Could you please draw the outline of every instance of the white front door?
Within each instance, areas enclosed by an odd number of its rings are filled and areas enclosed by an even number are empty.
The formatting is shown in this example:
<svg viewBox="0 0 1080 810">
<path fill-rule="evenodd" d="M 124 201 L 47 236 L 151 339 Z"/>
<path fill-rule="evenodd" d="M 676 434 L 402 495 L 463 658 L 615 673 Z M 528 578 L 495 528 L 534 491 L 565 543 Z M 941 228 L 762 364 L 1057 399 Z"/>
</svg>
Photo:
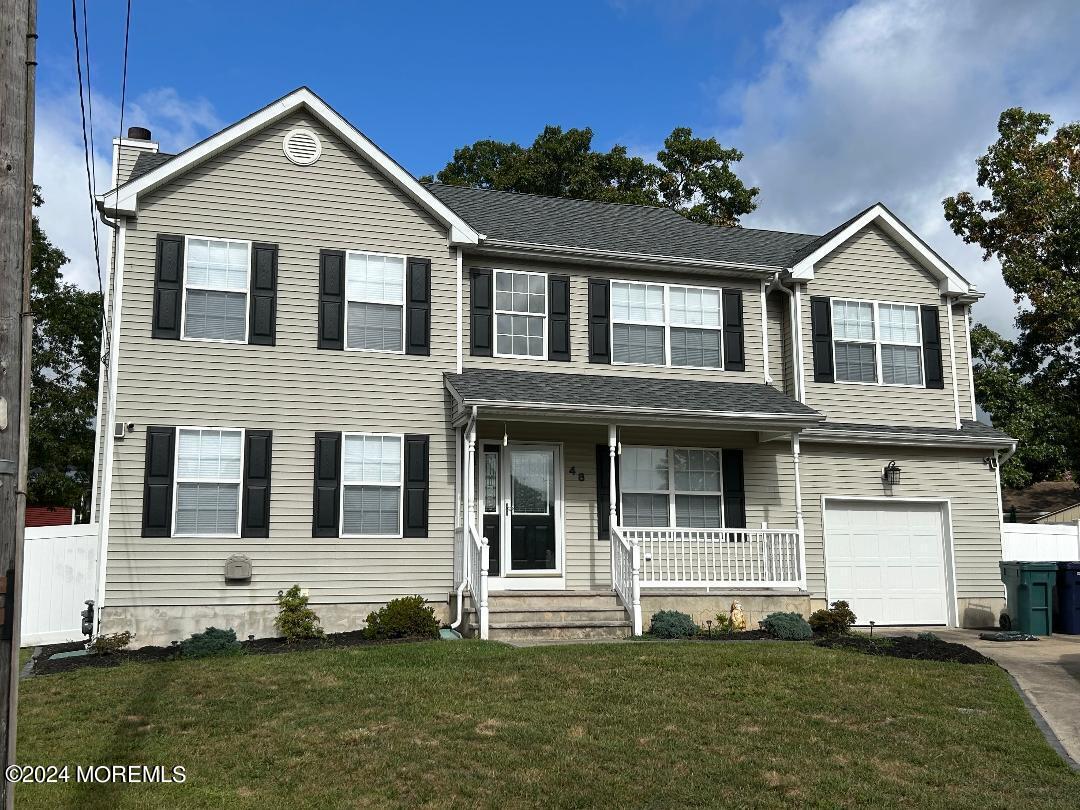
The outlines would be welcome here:
<svg viewBox="0 0 1080 810">
<path fill-rule="evenodd" d="M 941 504 L 879 501 L 828 501 L 825 512 L 825 549 L 827 597 L 829 601 L 846 600 L 862 626 L 873 620 L 876 624 L 948 624 L 948 595 L 944 545 L 944 518 Z"/>
</svg>

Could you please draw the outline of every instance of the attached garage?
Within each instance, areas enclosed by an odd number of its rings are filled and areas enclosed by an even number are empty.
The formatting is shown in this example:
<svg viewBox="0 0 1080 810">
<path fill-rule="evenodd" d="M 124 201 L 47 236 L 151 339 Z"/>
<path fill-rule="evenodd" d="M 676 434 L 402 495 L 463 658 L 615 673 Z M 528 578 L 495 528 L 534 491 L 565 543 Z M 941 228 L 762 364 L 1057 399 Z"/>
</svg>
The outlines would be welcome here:
<svg viewBox="0 0 1080 810">
<path fill-rule="evenodd" d="M 893 501 L 888 499 L 848 500 L 825 498 L 824 529 L 827 597 L 829 601 L 847 600 L 861 625 L 872 621 L 881 625 L 931 625 L 951 623 L 951 555 L 948 505 L 944 502 Z"/>
</svg>

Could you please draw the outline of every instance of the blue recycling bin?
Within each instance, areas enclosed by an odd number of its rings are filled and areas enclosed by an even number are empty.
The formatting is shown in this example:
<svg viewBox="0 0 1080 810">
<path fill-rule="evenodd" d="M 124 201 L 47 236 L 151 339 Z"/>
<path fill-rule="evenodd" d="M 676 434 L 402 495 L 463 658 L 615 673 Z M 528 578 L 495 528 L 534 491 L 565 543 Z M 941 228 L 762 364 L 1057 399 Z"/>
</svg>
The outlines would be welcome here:
<svg viewBox="0 0 1080 810">
<path fill-rule="evenodd" d="M 1080 635 L 1080 560 L 1071 562 L 1059 562 L 1056 581 L 1056 596 L 1057 610 L 1054 619 L 1053 631 L 1067 634 Z"/>
</svg>

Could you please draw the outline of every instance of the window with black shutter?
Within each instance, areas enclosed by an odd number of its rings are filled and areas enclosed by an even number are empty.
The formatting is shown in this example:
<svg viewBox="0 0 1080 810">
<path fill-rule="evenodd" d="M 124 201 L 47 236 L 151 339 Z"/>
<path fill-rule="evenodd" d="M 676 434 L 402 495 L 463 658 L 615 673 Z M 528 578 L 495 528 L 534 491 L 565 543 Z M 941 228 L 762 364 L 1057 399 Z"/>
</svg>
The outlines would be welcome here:
<svg viewBox="0 0 1080 810">
<path fill-rule="evenodd" d="M 316 432 L 315 437 L 313 524 L 313 537 L 337 537 L 339 533 L 339 517 L 341 458 L 341 432 Z"/>
<path fill-rule="evenodd" d="M 269 537 L 271 476 L 272 462 L 272 431 L 268 430 L 248 429 L 245 433 L 244 465 L 241 536 L 246 537 Z"/>
<path fill-rule="evenodd" d="M 548 351 L 548 359 L 556 361 L 569 361 L 571 357 L 570 334 L 570 277 L 566 275 L 550 275 L 548 279 L 549 291 L 549 305 L 548 328 L 549 332 Z"/>
<path fill-rule="evenodd" d="M 251 266 L 249 344 L 275 346 L 276 334 L 276 293 L 278 269 L 278 245 L 257 243 L 252 246 L 252 259 Z"/>
<path fill-rule="evenodd" d="M 491 356 L 493 347 L 493 274 L 491 269 L 473 268 L 470 272 L 470 353 L 475 356 Z"/>
<path fill-rule="evenodd" d="M 167 537 L 171 536 L 173 479 L 176 427 L 149 426 L 146 431 L 142 533 L 142 537 Z"/>
<path fill-rule="evenodd" d="M 735 289 L 724 289 L 722 295 L 724 346 L 724 369 L 730 371 L 745 371 L 745 366 L 743 304 L 742 291 Z"/>
<path fill-rule="evenodd" d="M 320 255 L 320 271 L 318 349 L 344 349 L 345 253 L 339 250 L 321 250 Z"/>
<path fill-rule="evenodd" d="M 746 528 L 746 513 L 743 456 L 743 449 L 722 449 L 723 494 L 724 502 L 724 522 L 725 528 Z"/>
<path fill-rule="evenodd" d="M 412 355 L 430 355 L 431 293 L 431 259 L 409 258 L 407 262 L 406 275 L 406 309 L 405 318 L 406 324 L 405 353 Z"/>
<path fill-rule="evenodd" d="M 813 357 L 814 381 L 820 383 L 834 383 L 834 373 L 832 351 L 832 322 L 830 298 L 822 296 L 812 296 L 810 300 L 811 308 L 811 334 Z"/>
<path fill-rule="evenodd" d="M 404 450 L 405 467 L 404 472 L 404 506 L 403 537 L 426 537 L 428 532 L 429 470 L 429 437 L 425 435 L 406 435 Z"/>
<path fill-rule="evenodd" d="M 606 279 L 590 278 L 588 282 L 588 315 L 589 363 L 611 363 L 610 330 L 610 282 Z"/>
<path fill-rule="evenodd" d="M 155 265 L 155 281 L 152 332 L 152 337 L 158 339 L 180 339 L 184 264 L 184 236 L 159 234 L 157 238 Z"/>
</svg>

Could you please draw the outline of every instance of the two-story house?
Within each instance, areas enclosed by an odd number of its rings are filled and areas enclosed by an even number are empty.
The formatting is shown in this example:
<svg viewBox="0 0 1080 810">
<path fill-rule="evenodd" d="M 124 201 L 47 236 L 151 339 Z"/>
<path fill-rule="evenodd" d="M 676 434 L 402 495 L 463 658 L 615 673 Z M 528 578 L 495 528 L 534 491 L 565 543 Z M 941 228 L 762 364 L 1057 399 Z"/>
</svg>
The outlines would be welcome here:
<svg viewBox="0 0 1080 810">
<path fill-rule="evenodd" d="M 259 636 L 272 634 L 278 592 L 299 583 L 329 630 L 355 629 L 370 611 L 395 596 L 420 593 L 455 627 L 487 637 L 599 637 L 640 632 L 659 608 L 681 608 L 703 621 L 738 599 L 752 620 L 778 609 L 807 613 L 831 600 L 848 599 L 860 620 L 888 624 L 989 624 L 1003 607 L 998 462 L 1014 440 L 974 421 L 968 309 L 981 295 L 880 203 L 821 236 L 700 225 L 663 208 L 610 204 L 420 183 L 311 91 L 303 87 L 177 155 L 161 154 L 144 129 L 114 143 L 114 187 L 98 204 L 113 228 L 94 513 L 101 527 L 100 631 L 135 630 L 141 643 L 166 643 L 212 624 Z"/>
</svg>

